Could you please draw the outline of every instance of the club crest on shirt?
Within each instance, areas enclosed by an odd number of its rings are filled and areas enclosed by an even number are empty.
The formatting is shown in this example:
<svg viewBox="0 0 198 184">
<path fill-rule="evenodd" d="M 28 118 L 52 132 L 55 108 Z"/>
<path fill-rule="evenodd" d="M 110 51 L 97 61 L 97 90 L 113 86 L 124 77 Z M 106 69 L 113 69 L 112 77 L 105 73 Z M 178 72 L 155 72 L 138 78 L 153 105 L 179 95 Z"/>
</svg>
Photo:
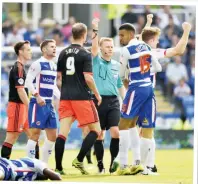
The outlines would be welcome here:
<svg viewBox="0 0 198 184">
<path fill-rule="evenodd" d="M 24 82 L 24 79 L 23 78 L 19 78 L 18 81 L 18 82 L 21 86 Z"/>
</svg>

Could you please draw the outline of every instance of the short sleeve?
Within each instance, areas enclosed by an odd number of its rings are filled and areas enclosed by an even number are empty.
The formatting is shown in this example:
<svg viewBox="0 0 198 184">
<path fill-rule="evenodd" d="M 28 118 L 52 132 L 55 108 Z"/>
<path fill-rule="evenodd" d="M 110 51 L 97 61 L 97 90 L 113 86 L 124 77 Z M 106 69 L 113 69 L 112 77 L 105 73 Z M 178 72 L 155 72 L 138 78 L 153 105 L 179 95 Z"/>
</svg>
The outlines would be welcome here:
<svg viewBox="0 0 198 184">
<path fill-rule="evenodd" d="M 166 54 L 166 49 L 162 49 L 158 48 L 159 49 L 153 49 L 151 50 L 152 54 L 153 55 L 158 59 L 160 59 L 165 58 Z"/>
<path fill-rule="evenodd" d="M 127 48 L 125 46 L 123 49 L 122 47 L 120 58 L 120 64 L 121 62 L 120 71 L 120 75 L 121 79 L 124 79 L 125 75 L 125 72 L 127 68 L 129 57 L 130 59 L 130 54 Z"/>
<path fill-rule="evenodd" d="M 84 57 L 83 70 L 84 73 L 92 73 L 92 60 L 91 53 L 86 53 Z"/>
<path fill-rule="evenodd" d="M 19 65 L 14 68 L 13 75 L 15 83 L 15 87 L 18 88 L 24 88 L 25 80 L 25 76 L 23 66 L 18 64 Z"/>
</svg>

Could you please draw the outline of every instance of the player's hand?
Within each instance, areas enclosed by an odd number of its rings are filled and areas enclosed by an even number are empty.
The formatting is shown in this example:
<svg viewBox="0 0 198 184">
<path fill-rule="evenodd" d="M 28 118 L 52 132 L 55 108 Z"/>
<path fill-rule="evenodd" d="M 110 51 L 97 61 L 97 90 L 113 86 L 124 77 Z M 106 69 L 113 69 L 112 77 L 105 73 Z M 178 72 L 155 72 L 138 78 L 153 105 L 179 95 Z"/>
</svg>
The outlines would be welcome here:
<svg viewBox="0 0 198 184">
<path fill-rule="evenodd" d="M 41 106 L 47 105 L 46 104 L 44 98 L 43 100 L 39 94 L 36 98 L 37 103 Z"/>
<path fill-rule="evenodd" d="M 99 95 L 95 95 L 98 102 L 98 107 L 102 102 L 102 97 L 98 94 Z"/>
<path fill-rule="evenodd" d="M 153 14 L 148 14 L 147 17 L 147 22 L 152 23 L 153 19 Z"/>
<path fill-rule="evenodd" d="M 98 18 L 94 18 L 92 21 L 92 28 L 98 30 L 98 25 L 100 21 L 100 19 Z"/>
<path fill-rule="evenodd" d="M 185 21 L 182 25 L 183 30 L 186 31 L 190 31 L 192 26 L 191 25 L 190 23 L 186 22 Z"/>
</svg>

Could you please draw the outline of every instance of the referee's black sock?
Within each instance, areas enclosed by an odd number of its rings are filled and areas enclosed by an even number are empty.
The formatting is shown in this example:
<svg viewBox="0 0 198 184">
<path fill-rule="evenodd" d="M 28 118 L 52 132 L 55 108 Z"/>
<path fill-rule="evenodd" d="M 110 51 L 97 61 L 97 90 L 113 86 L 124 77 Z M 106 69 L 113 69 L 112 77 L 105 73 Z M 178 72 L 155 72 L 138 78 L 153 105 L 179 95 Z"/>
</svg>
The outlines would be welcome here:
<svg viewBox="0 0 198 184">
<path fill-rule="evenodd" d="M 113 138 L 111 139 L 110 148 L 111 157 L 111 161 L 110 168 L 111 166 L 112 165 L 114 160 L 117 156 L 119 151 L 119 138 Z"/>
<path fill-rule="evenodd" d="M 38 141 L 35 148 L 35 158 L 38 159 L 39 159 L 39 146 Z"/>
<path fill-rule="evenodd" d="M 94 144 L 98 136 L 98 134 L 94 131 L 90 131 L 89 133 L 85 138 L 83 142 L 79 153 L 77 157 L 77 158 L 79 162 L 83 162 L 83 160 L 87 153 L 91 148 Z"/>
<path fill-rule="evenodd" d="M 5 142 L 4 142 L 2 146 L 1 153 L 1 157 L 5 158 L 10 159 L 11 154 L 12 150 L 12 147 L 13 145 L 9 143 Z"/>
<path fill-rule="evenodd" d="M 103 163 L 104 150 L 103 141 L 104 140 L 96 140 L 95 145 L 94 143 L 94 148 L 96 156 L 98 163 Z"/>
<path fill-rule="evenodd" d="M 58 136 L 55 143 L 55 155 L 56 169 L 59 169 L 57 170 L 61 171 L 63 170 L 62 163 L 62 162 L 64 151 L 66 139 L 63 135 L 58 135 Z"/>
</svg>

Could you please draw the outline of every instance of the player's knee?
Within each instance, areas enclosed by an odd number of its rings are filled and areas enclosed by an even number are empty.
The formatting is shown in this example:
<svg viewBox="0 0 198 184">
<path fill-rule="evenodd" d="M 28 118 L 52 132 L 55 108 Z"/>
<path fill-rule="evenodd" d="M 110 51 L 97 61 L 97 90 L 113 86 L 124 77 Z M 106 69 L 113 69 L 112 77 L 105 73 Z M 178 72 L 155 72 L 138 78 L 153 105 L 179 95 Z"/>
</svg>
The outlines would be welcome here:
<svg viewBox="0 0 198 184">
<path fill-rule="evenodd" d="M 110 133 L 112 138 L 119 138 L 119 129 L 116 125 L 116 127 L 111 127 L 110 129 Z"/>
<path fill-rule="evenodd" d="M 98 136 L 97 140 L 103 140 L 104 138 L 104 130 L 100 130 L 102 131 L 98 132 Z"/>
<path fill-rule="evenodd" d="M 31 133 L 30 139 L 37 142 L 39 140 L 40 134 L 41 133 L 33 133 L 32 135 Z"/>
</svg>

